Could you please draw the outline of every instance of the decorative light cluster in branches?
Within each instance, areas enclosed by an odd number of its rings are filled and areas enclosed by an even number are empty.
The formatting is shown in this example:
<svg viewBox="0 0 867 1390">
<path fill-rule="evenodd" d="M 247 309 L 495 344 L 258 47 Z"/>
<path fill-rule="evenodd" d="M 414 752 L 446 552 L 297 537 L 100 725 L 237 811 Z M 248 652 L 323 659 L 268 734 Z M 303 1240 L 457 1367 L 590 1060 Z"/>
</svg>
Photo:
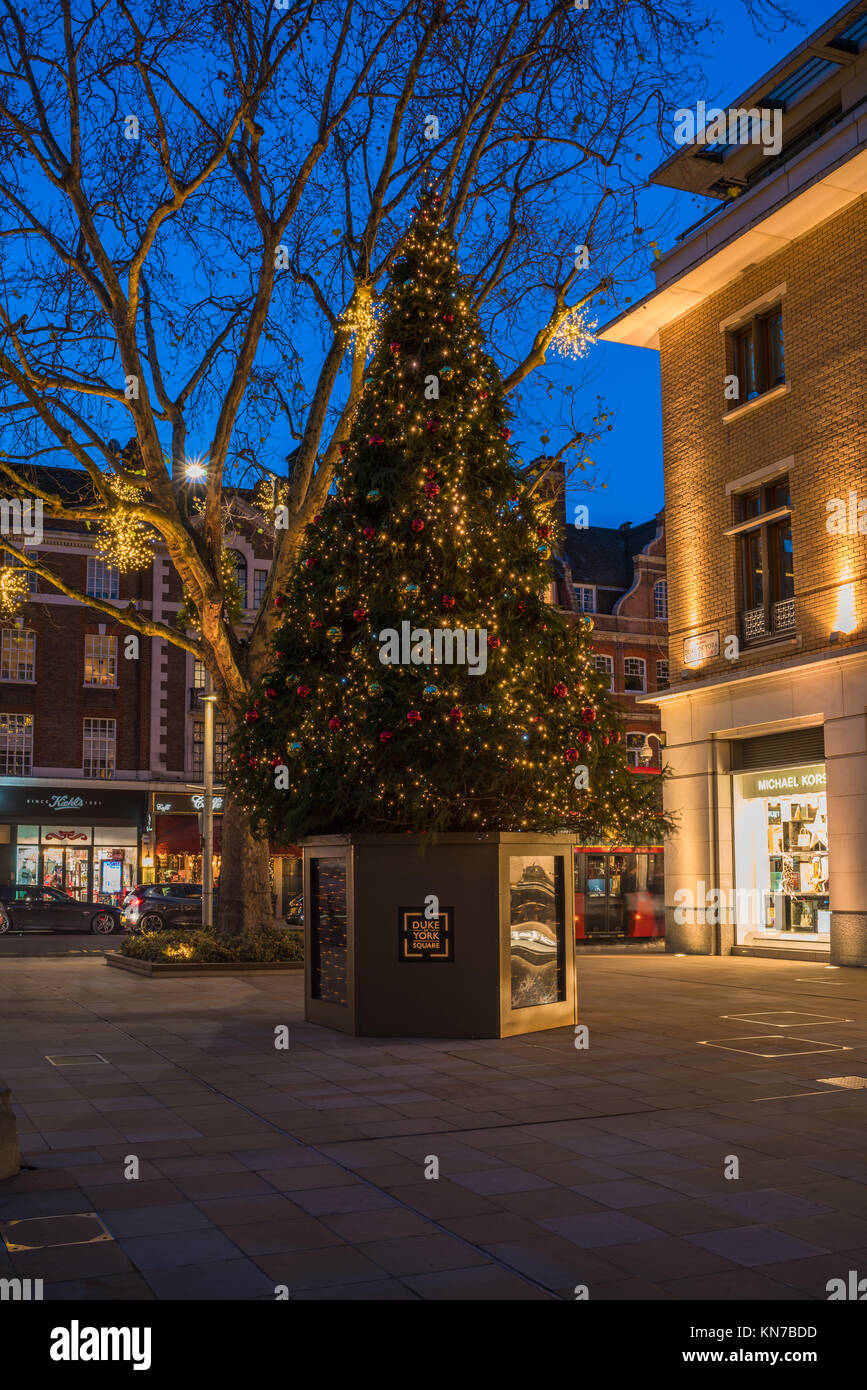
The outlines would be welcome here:
<svg viewBox="0 0 867 1390">
<path fill-rule="evenodd" d="M 439 227 L 436 200 L 427 194 L 403 241 L 384 295 L 387 311 L 334 487 L 319 515 L 308 526 L 292 585 L 273 600 L 285 619 L 277 632 L 271 662 L 234 741 L 232 782 L 243 807 L 263 830 L 293 840 L 306 834 L 366 830 L 557 830 L 637 842 L 660 836 L 662 825 L 647 779 L 635 777 L 625 765 L 621 718 L 593 665 L 589 628 L 573 625 L 546 602 L 555 532 L 547 494 L 535 500 L 512 460 L 510 419 L 497 366 L 485 350 L 469 286 L 457 267 L 454 240 Z M 484 660 L 448 660 L 443 629 L 451 635 L 453 653 L 471 638 Z M 400 661 L 383 664 L 389 630 L 401 634 Z M 579 767 L 589 771 L 589 787 L 575 784 Z"/>
<path fill-rule="evenodd" d="M 11 566 L 8 562 L 0 570 L 0 620 L 12 622 L 29 599 L 29 587 L 26 572 L 19 568 Z"/>
<path fill-rule="evenodd" d="M 95 550 L 101 557 L 124 573 L 140 570 L 149 565 L 152 559 L 154 533 L 150 527 L 128 510 L 124 504 L 136 505 L 141 502 L 142 493 L 140 489 L 116 476 L 107 479 L 107 486 L 121 505 L 105 520 L 100 522 L 95 541 Z"/>
<path fill-rule="evenodd" d="M 584 356 L 591 345 L 597 341 L 593 331 L 596 326 L 596 320 L 588 320 L 585 309 L 576 306 L 566 311 L 558 326 L 549 347 L 565 357 L 577 360 Z"/>
<path fill-rule="evenodd" d="M 382 303 L 374 299 L 371 285 L 360 285 L 357 290 L 350 304 L 341 317 L 340 322 L 352 335 L 356 349 L 365 357 L 376 349 L 379 327 L 384 310 Z"/>
</svg>

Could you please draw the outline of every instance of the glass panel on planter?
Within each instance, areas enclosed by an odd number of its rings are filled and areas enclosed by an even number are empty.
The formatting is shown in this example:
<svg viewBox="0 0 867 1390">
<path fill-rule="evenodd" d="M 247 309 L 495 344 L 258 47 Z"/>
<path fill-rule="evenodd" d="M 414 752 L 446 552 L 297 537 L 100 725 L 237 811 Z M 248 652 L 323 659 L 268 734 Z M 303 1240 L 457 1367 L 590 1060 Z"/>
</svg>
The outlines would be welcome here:
<svg viewBox="0 0 867 1390">
<path fill-rule="evenodd" d="M 342 1006 L 347 1005 L 347 888 L 345 863 L 335 859 L 313 858 L 310 867 L 311 889 L 311 994 L 313 998 Z"/>
<path fill-rule="evenodd" d="M 510 856 L 510 922 L 511 1008 L 522 1008 L 558 1002 L 565 999 L 565 923 L 562 856 Z"/>
</svg>

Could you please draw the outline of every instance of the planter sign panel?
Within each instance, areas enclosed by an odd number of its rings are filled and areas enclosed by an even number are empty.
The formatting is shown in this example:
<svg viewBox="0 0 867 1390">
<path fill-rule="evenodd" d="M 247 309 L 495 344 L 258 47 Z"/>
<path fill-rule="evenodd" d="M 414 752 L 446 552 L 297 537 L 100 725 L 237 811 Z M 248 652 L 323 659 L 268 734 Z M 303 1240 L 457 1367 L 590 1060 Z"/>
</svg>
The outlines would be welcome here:
<svg viewBox="0 0 867 1390">
<path fill-rule="evenodd" d="M 441 961 L 450 962 L 454 960 L 453 908 L 441 907 L 438 916 L 426 917 L 424 907 L 414 908 L 400 907 L 399 912 L 399 958 L 400 962 L 417 961 Z"/>
</svg>

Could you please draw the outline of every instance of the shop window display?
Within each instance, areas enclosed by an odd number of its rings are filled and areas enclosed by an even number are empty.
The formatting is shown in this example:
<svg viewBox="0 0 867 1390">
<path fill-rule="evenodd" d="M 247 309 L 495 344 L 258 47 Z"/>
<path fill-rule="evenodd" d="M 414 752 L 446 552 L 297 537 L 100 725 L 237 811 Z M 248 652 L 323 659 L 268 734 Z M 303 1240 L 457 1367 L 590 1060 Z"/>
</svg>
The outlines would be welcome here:
<svg viewBox="0 0 867 1390">
<path fill-rule="evenodd" d="M 745 774 L 735 777 L 734 798 L 736 869 L 736 912 L 739 941 L 748 940 L 749 934 L 813 936 L 827 935 L 830 930 L 830 864 L 824 767 L 813 766 L 763 774 Z"/>
</svg>

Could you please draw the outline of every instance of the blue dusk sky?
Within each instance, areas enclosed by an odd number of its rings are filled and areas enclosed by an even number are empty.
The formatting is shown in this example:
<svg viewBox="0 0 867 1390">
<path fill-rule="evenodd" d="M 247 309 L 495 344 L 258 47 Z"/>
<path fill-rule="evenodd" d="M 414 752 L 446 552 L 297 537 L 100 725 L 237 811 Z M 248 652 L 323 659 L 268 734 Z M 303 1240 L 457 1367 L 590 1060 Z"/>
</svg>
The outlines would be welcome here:
<svg viewBox="0 0 867 1390">
<path fill-rule="evenodd" d="M 596 464 L 596 485 L 589 494 L 578 486 L 570 483 L 568 517 L 571 521 L 576 502 L 588 505 L 590 525 L 616 527 L 626 520 L 636 525 L 652 517 L 664 502 L 659 357 L 657 351 L 625 345 L 600 343 L 592 348 L 586 372 L 590 382 L 581 387 L 584 402 L 592 407 L 598 393 L 613 416 L 613 427 L 590 452 Z M 798 9 L 802 23 L 769 37 L 757 35 L 743 5 L 726 1 L 715 8 L 723 27 L 706 38 L 702 59 L 706 78 L 705 89 L 682 93 L 683 105 L 692 107 L 698 99 L 727 106 L 841 7 L 840 0 L 801 0 Z M 670 190 L 649 188 L 644 195 L 651 217 L 656 210 L 674 207 L 674 221 L 660 244 L 662 251 L 670 248 L 676 235 L 697 220 L 713 201 Z M 632 291 L 633 302 L 653 288 L 653 274 L 650 270 Z M 564 384 L 573 379 L 578 390 L 578 374 L 574 366 L 564 370 Z M 651 172 L 661 161 L 648 149 Z"/>
</svg>

